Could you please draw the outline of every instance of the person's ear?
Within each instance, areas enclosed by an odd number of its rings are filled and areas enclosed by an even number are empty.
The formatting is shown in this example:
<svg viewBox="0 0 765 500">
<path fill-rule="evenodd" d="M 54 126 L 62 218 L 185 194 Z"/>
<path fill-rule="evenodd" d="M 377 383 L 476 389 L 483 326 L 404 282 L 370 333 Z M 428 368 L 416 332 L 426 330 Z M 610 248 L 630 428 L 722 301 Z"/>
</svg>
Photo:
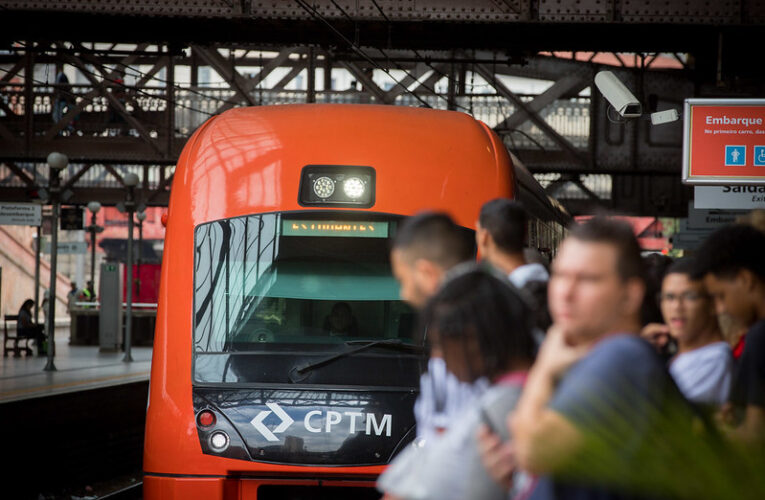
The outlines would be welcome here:
<svg viewBox="0 0 765 500">
<path fill-rule="evenodd" d="M 757 281 L 755 277 L 751 271 L 747 269 L 740 269 L 735 276 L 735 280 L 739 286 L 748 292 L 753 291 L 756 285 Z"/>
<path fill-rule="evenodd" d="M 443 269 L 430 260 L 424 259 L 417 259 L 414 264 L 414 268 L 418 283 L 424 290 L 428 296 L 432 296 L 438 289 L 441 283 L 443 276 Z"/>
<path fill-rule="evenodd" d="M 480 254 L 482 254 L 481 257 L 486 257 L 485 253 L 488 251 L 491 240 L 491 236 L 488 230 L 484 228 L 477 224 L 476 233 L 476 244 Z"/>
</svg>

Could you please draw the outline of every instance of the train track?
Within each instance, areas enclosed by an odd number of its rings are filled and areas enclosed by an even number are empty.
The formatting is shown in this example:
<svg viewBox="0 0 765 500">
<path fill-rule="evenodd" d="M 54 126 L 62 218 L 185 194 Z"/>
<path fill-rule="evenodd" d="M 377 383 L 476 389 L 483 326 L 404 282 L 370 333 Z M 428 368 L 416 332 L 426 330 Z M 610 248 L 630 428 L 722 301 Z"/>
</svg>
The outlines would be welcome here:
<svg viewBox="0 0 765 500">
<path fill-rule="evenodd" d="M 108 494 L 100 497 L 98 500 L 137 500 L 142 498 L 142 481 L 134 484 Z"/>
</svg>

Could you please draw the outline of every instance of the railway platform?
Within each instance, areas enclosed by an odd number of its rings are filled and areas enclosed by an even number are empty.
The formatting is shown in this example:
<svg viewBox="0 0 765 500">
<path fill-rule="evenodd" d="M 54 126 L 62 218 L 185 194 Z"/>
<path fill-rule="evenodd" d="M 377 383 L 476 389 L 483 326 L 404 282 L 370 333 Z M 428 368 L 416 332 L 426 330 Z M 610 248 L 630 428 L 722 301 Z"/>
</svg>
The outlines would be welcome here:
<svg viewBox="0 0 765 500">
<path fill-rule="evenodd" d="M 99 352 L 99 346 L 69 345 L 69 324 L 56 327 L 56 371 L 43 371 L 48 358 L 39 356 L 0 357 L 0 409 L 3 415 L 3 423 L 13 430 L 6 438 L 10 450 L 24 450 L 25 455 L 43 453 L 51 461 L 43 467 L 31 466 L 24 460 L 8 460 L 7 475 L 17 480 L 4 488 L 2 497 L 25 499 L 82 497 L 91 485 L 97 491 L 115 483 L 116 478 L 130 478 L 134 482 L 140 480 L 149 374 L 152 354 L 152 347 L 134 347 L 131 351 L 134 362 L 123 362 L 124 352 Z"/>
<path fill-rule="evenodd" d="M 48 358 L 39 356 L 4 357 L 0 358 L 0 405 L 11 402 L 139 382 L 146 382 L 149 378 L 152 351 L 152 347 L 133 347 L 131 351 L 134 361 L 129 363 L 123 362 L 124 352 L 100 352 L 98 346 L 79 346 L 69 345 L 69 329 L 58 327 L 56 331 L 56 352 L 55 361 L 56 371 L 43 371 Z"/>
</svg>

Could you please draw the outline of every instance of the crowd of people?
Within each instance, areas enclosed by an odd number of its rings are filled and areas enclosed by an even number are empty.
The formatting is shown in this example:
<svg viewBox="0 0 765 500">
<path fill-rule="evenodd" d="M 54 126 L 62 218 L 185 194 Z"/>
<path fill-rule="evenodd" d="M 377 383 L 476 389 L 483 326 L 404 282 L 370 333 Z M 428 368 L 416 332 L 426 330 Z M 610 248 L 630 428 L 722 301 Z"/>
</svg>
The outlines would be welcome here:
<svg viewBox="0 0 765 500">
<path fill-rule="evenodd" d="M 475 239 L 443 213 L 423 213 L 410 218 L 399 228 L 391 252 L 391 264 L 403 299 L 419 310 L 419 331 L 430 355 L 415 408 L 417 438 L 394 459 L 377 484 L 385 499 L 517 499 L 760 498 L 765 492 L 761 468 L 765 461 L 765 331 L 765 234 L 746 223 L 723 228 L 712 234 L 691 259 L 645 259 L 629 224 L 600 216 L 571 227 L 549 267 L 530 257 L 525 245 L 526 212 L 518 202 L 498 198 L 483 206 L 476 225 Z"/>
</svg>

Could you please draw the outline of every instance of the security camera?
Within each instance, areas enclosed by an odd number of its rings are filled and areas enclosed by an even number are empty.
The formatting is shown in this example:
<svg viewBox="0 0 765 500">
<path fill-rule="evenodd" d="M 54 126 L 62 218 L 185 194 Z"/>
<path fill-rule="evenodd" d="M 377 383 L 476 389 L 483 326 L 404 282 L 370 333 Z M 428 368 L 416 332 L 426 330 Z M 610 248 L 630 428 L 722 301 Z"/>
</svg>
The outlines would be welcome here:
<svg viewBox="0 0 765 500">
<path fill-rule="evenodd" d="M 636 118 L 641 116 L 642 112 L 642 107 L 639 101 L 621 81 L 610 71 L 601 71 L 596 74 L 594 81 L 598 89 L 615 110 L 624 118 Z"/>
</svg>

